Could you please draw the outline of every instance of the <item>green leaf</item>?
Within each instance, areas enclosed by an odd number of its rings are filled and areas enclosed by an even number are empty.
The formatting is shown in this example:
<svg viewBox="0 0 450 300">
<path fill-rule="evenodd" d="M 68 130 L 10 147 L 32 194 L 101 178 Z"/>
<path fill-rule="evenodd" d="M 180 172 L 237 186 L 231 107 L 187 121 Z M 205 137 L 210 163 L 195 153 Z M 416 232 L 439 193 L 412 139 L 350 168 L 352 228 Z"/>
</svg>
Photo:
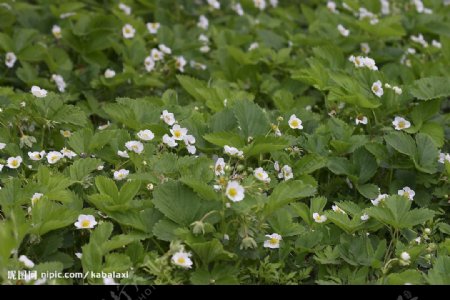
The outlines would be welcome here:
<svg viewBox="0 0 450 300">
<path fill-rule="evenodd" d="M 327 159 L 324 157 L 317 154 L 311 153 L 313 154 L 307 154 L 302 157 L 295 163 L 294 168 L 296 174 L 309 174 L 321 168 L 325 167 L 327 163 Z"/>
<path fill-rule="evenodd" d="M 428 283 L 434 285 L 446 285 L 450 284 L 450 256 L 444 255 L 440 255 L 442 256 L 438 256 L 434 264 L 432 269 L 428 271 L 428 274 L 424 276 Z"/>
<path fill-rule="evenodd" d="M 141 182 L 136 180 L 134 181 L 127 181 L 122 187 L 120 191 L 118 199 L 118 203 L 125 203 L 130 201 L 133 200 L 137 193 L 138 193 L 141 186 Z"/>
<path fill-rule="evenodd" d="M 255 138 L 260 135 L 265 135 L 270 129 L 270 124 L 264 111 L 256 104 L 252 102 L 244 100 L 241 100 L 236 103 L 233 108 L 234 113 L 237 119 L 241 129 L 244 134 L 246 138 L 251 137 Z"/>
<path fill-rule="evenodd" d="M 154 197 L 153 202 L 155 206 L 159 210 L 168 218 L 176 223 L 184 226 L 188 226 L 193 222 L 201 219 L 209 211 L 219 208 L 220 204 L 216 202 L 202 200 L 198 195 L 178 181 L 170 181 L 158 186 L 153 193 Z"/>
<path fill-rule="evenodd" d="M 285 149 L 290 145 L 289 141 L 283 138 L 271 136 L 258 137 L 249 145 L 243 148 L 243 152 L 246 157 L 257 156 L 263 153 L 268 153 L 276 151 Z"/>
<path fill-rule="evenodd" d="M 384 138 L 387 144 L 389 145 L 399 152 L 403 154 L 407 155 L 411 157 L 414 157 L 416 153 L 416 147 L 413 138 L 409 135 L 405 133 L 401 132 L 392 132 L 387 135 Z"/>
<path fill-rule="evenodd" d="M 215 239 L 207 242 L 198 243 L 194 243 L 186 242 L 189 246 L 198 256 L 205 266 L 212 262 L 224 260 L 232 260 L 236 255 L 232 253 L 225 250 L 219 240 Z"/>
<path fill-rule="evenodd" d="M 446 97 L 450 96 L 450 77 L 425 77 L 427 78 L 422 78 L 414 81 L 409 90 L 411 94 L 415 97 L 420 100 L 429 100 L 437 98 Z"/>
<path fill-rule="evenodd" d="M 429 135 L 422 133 L 418 133 L 416 136 L 417 151 L 417 155 L 414 161 L 418 170 L 431 174 L 435 173 L 437 170 L 437 166 L 438 162 L 436 158 L 439 156 L 439 152 L 431 137 Z"/>
<path fill-rule="evenodd" d="M 79 159 L 74 162 L 69 168 L 69 172 L 71 180 L 81 181 L 88 175 L 95 170 L 102 164 L 102 161 L 98 159 L 90 158 L 86 158 L 84 159 Z"/>
<path fill-rule="evenodd" d="M 231 132 L 215 132 L 217 133 L 213 133 L 207 134 L 203 136 L 205 140 L 215 145 L 222 147 L 226 145 L 231 146 L 238 148 L 239 148 L 243 147 L 245 143 L 242 137 L 235 133 Z"/>
<path fill-rule="evenodd" d="M 100 193 L 101 194 L 107 195 L 111 197 L 115 202 L 117 202 L 119 197 L 119 191 L 114 181 L 111 179 L 104 176 L 99 176 L 95 178 L 95 182 L 96 186 Z"/>
<path fill-rule="evenodd" d="M 299 180 L 291 180 L 280 183 L 276 186 L 269 198 L 265 208 L 265 214 L 269 215 L 276 211 L 279 208 L 289 203 L 303 198 L 313 196 L 316 192 L 316 188 Z"/>
</svg>

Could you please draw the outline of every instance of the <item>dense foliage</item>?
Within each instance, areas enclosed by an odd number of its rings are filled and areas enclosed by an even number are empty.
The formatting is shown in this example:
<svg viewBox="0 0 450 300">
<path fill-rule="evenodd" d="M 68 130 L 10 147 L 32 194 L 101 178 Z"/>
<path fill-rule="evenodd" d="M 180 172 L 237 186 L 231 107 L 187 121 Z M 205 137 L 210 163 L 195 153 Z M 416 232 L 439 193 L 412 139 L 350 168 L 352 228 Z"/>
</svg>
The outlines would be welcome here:
<svg viewBox="0 0 450 300">
<path fill-rule="evenodd" d="M 381 284 L 450 284 L 449 189 L 450 6 L 447 0 L 347 0 L 343 1 L 295 0 L 122 0 L 54 0 L 9 1 L 0 4 L 0 276 L 3 284 Z M 38 272 L 129 272 L 129 278 L 19 279 L 8 277 L 9 270 L 33 270 Z"/>
</svg>

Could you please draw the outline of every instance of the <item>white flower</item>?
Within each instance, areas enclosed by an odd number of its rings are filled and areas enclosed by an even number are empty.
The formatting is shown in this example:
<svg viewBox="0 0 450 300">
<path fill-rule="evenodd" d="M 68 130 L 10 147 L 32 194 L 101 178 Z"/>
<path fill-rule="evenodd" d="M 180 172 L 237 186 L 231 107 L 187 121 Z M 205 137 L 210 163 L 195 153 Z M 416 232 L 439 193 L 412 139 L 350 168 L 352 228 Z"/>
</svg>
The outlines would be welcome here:
<svg viewBox="0 0 450 300">
<path fill-rule="evenodd" d="M 277 7 L 278 5 L 278 0 L 270 0 L 270 3 L 272 7 Z"/>
<path fill-rule="evenodd" d="M 140 130 L 137 134 L 138 138 L 139 138 L 144 141 L 150 141 L 154 139 L 154 133 L 150 130 L 146 129 L 144 130 Z"/>
<path fill-rule="evenodd" d="M 407 252 L 402 252 L 400 256 L 403 261 L 408 262 L 409 262 L 411 258 L 409 253 Z"/>
<path fill-rule="evenodd" d="M 183 137 L 183 141 L 184 141 L 186 145 L 191 145 L 195 144 L 196 140 L 194 136 L 192 135 L 184 135 Z"/>
<path fill-rule="evenodd" d="M 176 122 L 175 118 L 173 113 L 170 113 L 166 110 L 164 110 L 160 118 L 167 124 L 171 126 Z"/>
<path fill-rule="evenodd" d="M 336 8 L 336 3 L 333 1 L 328 1 L 327 4 L 327 8 L 333 13 L 338 13 L 338 12 Z"/>
<path fill-rule="evenodd" d="M 68 158 L 71 159 L 76 156 L 78 155 L 74 152 L 70 150 L 65 147 L 61 150 L 61 153 L 63 156 Z"/>
<path fill-rule="evenodd" d="M 370 218 L 368 214 L 364 213 L 360 218 L 362 221 L 366 221 Z"/>
<path fill-rule="evenodd" d="M 23 263 L 25 266 L 26 267 L 30 269 L 34 267 L 35 266 L 34 262 L 30 260 L 27 256 L 23 255 L 22 254 L 19 258 L 19 261 Z"/>
<path fill-rule="evenodd" d="M 415 191 L 406 186 L 402 190 L 398 190 L 398 195 L 403 196 L 407 198 L 412 201 L 413 200 L 415 195 Z"/>
<path fill-rule="evenodd" d="M 112 78 L 116 76 L 116 72 L 114 70 L 110 69 L 106 69 L 104 73 L 105 78 Z"/>
<path fill-rule="evenodd" d="M 421 242 L 421 237 L 418 237 L 413 240 L 418 244 L 422 243 Z"/>
<path fill-rule="evenodd" d="M 242 7 L 240 3 L 235 3 L 237 4 L 232 5 L 232 7 L 231 7 L 233 11 L 235 11 L 239 16 L 243 16 L 244 14 L 243 8 Z"/>
<path fill-rule="evenodd" d="M 220 9 L 220 2 L 216 0 L 207 0 L 208 4 L 214 9 Z"/>
<path fill-rule="evenodd" d="M 131 8 L 123 3 L 120 3 L 119 5 L 119 9 L 123 11 L 126 15 L 130 15 L 131 13 Z"/>
<path fill-rule="evenodd" d="M 187 151 L 191 154 L 195 154 L 196 152 L 196 147 L 192 145 L 186 145 L 186 147 Z"/>
<path fill-rule="evenodd" d="M 45 155 L 46 153 L 45 151 L 37 152 L 39 151 L 36 151 L 32 152 L 28 152 L 28 155 L 30 159 L 34 161 L 38 161 L 42 159 Z"/>
<path fill-rule="evenodd" d="M 106 129 L 110 126 L 110 122 L 108 120 L 107 123 L 103 125 L 98 126 L 99 131 L 100 130 L 104 130 Z"/>
<path fill-rule="evenodd" d="M 11 169 L 15 169 L 19 168 L 23 160 L 21 156 L 17 156 L 15 157 L 9 157 L 7 160 L 7 167 Z"/>
<path fill-rule="evenodd" d="M 393 86 L 392 89 L 396 94 L 400 95 L 402 94 L 402 90 L 401 88 L 397 86 Z"/>
<path fill-rule="evenodd" d="M 270 235 L 264 235 L 270 239 L 264 241 L 264 247 L 267 248 L 275 249 L 280 247 L 280 241 L 282 240 L 282 236 L 276 233 L 274 233 Z"/>
<path fill-rule="evenodd" d="M 122 29 L 123 37 L 127 39 L 130 39 L 134 37 L 136 31 L 132 25 L 128 24 L 125 24 Z"/>
<path fill-rule="evenodd" d="M 172 148 L 177 146 L 178 145 L 173 137 L 168 136 L 170 135 L 165 134 L 162 139 L 163 143 L 167 145 Z"/>
<path fill-rule="evenodd" d="M 129 141 L 125 143 L 125 147 L 130 151 L 132 151 L 138 154 L 142 153 L 144 149 L 144 145 L 139 141 L 136 141 L 132 140 L 134 141 Z"/>
<path fill-rule="evenodd" d="M 62 38 L 62 34 L 61 27 L 57 25 L 53 25 L 52 29 L 52 33 L 53 35 L 56 39 L 60 39 Z"/>
<path fill-rule="evenodd" d="M 172 135 L 175 140 L 183 140 L 183 137 L 187 134 L 188 130 L 185 128 L 181 128 L 180 125 L 176 124 L 174 125 L 173 126 L 171 130 L 170 128 L 170 131 Z"/>
<path fill-rule="evenodd" d="M 412 41 L 422 45 L 425 48 L 427 48 L 429 45 L 427 41 L 425 40 L 422 34 L 419 34 L 416 36 L 413 35 L 410 37 Z"/>
<path fill-rule="evenodd" d="M 439 49 L 442 48 L 442 44 L 438 41 L 434 40 L 432 40 L 432 46 Z"/>
<path fill-rule="evenodd" d="M 281 168 L 281 172 L 278 174 L 278 178 L 282 179 L 283 177 L 285 181 L 286 181 L 293 178 L 293 174 L 292 169 L 289 165 L 285 165 Z"/>
<path fill-rule="evenodd" d="M 266 1 L 264 0 L 253 0 L 254 4 L 255 7 L 261 10 L 264 10 L 266 7 Z"/>
<path fill-rule="evenodd" d="M 152 57 L 152 56 L 149 56 L 145 58 L 144 63 L 145 68 L 147 72 L 151 72 L 154 68 L 155 66 L 155 62 Z"/>
<path fill-rule="evenodd" d="M 180 56 L 176 58 L 175 65 L 177 69 L 181 72 L 184 72 L 184 67 L 187 63 L 184 57 L 182 56 Z"/>
<path fill-rule="evenodd" d="M 119 284 L 115 282 L 114 278 L 106 277 L 104 278 L 103 279 L 103 284 L 106 285 L 116 285 Z"/>
<path fill-rule="evenodd" d="M 5 143 L 1 143 L 0 141 L 0 150 L 4 149 L 6 146 L 6 144 Z"/>
<path fill-rule="evenodd" d="M 129 158 L 129 156 L 127 152 L 125 151 L 118 150 L 117 153 L 120 157 L 127 158 Z"/>
<path fill-rule="evenodd" d="M 381 97 L 384 93 L 381 81 L 379 80 L 375 82 L 372 85 L 371 89 L 374 94 L 378 97 Z"/>
<path fill-rule="evenodd" d="M 259 167 L 254 170 L 254 176 L 259 180 L 264 182 L 269 183 L 271 179 L 270 178 L 267 173 L 263 168 Z"/>
<path fill-rule="evenodd" d="M 328 218 L 324 215 L 319 215 L 319 213 L 313 213 L 313 220 L 314 218 L 315 222 L 319 223 L 322 223 L 326 221 L 327 219 Z"/>
<path fill-rule="evenodd" d="M 190 258 L 191 254 L 183 251 L 179 251 L 174 254 L 171 259 L 172 263 L 173 263 L 176 265 L 186 269 L 190 269 L 192 267 L 193 263 L 191 259 Z"/>
<path fill-rule="evenodd" d="M 151 23 L 151 22 L 146 24 L 148 30 L 150 34 L 155 34 L 157 33 L 159 28 L 160 28 L 160 23 Z"/>
<path fill-rule="evenodd" d="M 293 115 L 291 115 L 289 120 L 288 123 L 290 127 L 290 128 L 295 129 L 303 129 L 302 122 L 299 118 L 298 119 L 294 113 Z"/>
<path fill-rule="evenodd" d="M 66 84 L 63 77 L 62 76 L 57 74 L 53 74 L 51 78 L 51 80 L 55 82 L 59 91 L 62 92 L 64 92 L 66 87 Z"/>
<path fill-rule="evenodd" d="M 43 98 L 47 96 L 47 91 L 44 89 L 39 88 L 41 87 L 36 86 L 32 86 L 31 91 L 31 92 L 34 96 L 39 98 Z"/>
<path fill-rule="evenodd" d="M 229 181 L 226 188 L 226 194 L 229 199 L 234 202 L 238 202 L 243 200 L 245 196 L 244 194 L 245 192 L 244 187 L 243 187 L 236 181 Z"/>
<path fill-rule="evenodd" d="M 197 62 L 193 60 L 190 61 L 190 66 L 195 69 L 202 70 L 206 70 L 207 68 L 207 66 L 198 62 Z"/>
<path fill-rule="evenodd" d="M 94 228 L 97 223 L 94 216 L 92 215 L 86 215 L 80 214 L 78 217 L 78 221 L 74 223 L 75 227 L 77 227 L 77 229 L 90 229 Z"/>
<path fill-rule="evenodd" d="M 256 42 L 254 42 L 249 46 L 248 51 L 251 51 L 256 49 L 259 48 L 259 44 Z"/>
<path fill-rule="evenodd" d="M 204 34 L 200 34 L 198 38 L 199 41 L 206 44 L 207 43 L 209 42 L 209 38 Z"/>
<path fill-rule="evenodd" d="M 14 65 L 17 60 L 17 59 L 16 55 L 12 52 L 7 52 L 5 56 L 5 65 L 9 68 L 13 68 Z"/>
<path fill-rule="evenodd" d="M 360 46 L 362 52 L 366 54 L 370 53 L 371 50 L 369 44 L 367 43 L 361 43 Z"/>
<path fill-rule="evenodd" d="M 382 201 L 388 197 L 388 194 L 379 194 L 376 199 L 371 200 L 371 201 L 374 206 L 378 206 Z"/>
<path fill-rule="evenodd" d="M 355 119 L 356 126 L 357 125 L 361 124 L 366 125 L 368 123 L 368 119 L 367 117 L 362 115 L 358 115 Z"/>
<path fill-rule="evenodd" d="M 226 145 L 224 147 L 224 153 L 230 155 L 230 156 L 243 157 L 243 151 L 238 150 L 237 148 Z"/>
<path fill-rule="evenodd" d="M 207 45 L 203 45 L 203 46 L 199 48 L 200 52 L 204 53 L 208 53 L 210 51 L 210 47 Z"/>
<path fill-rule="evenodd" d="M 450 155 L 449 153 L 445 153 L 441 152 L 440 151 L 439 156 L 438 162 L 442 164 L 445 164 L 445 161 L 448 161 L 450 164 Z"/>
<path fill-rule="evenodd" d="M 349 30 L 345 28 L 342 24 L 339 24 L 337 27 L 338 30 L 342 36 L 347 37 L 349 36 L 350 32 Z"/>
<path fill-rule="evenodd" d="M 78 259 L 82 259 L 82 253 L 78 252 L 76 252 L 75 255 Z"/>
<path fill-rule="evenodd" d="M 37 202 L 37 201 L 43 197 L 43 194 L 41 193 L 34 193 L 32 197 L 31 196 L 31 201 L 33 207 Z"/>
<path fill-rule="evenodd" d="M 163 60 L 164 56 L 164 53 L 161 51 L 155 48 L 154 47 L 151 51 L 150 55 L 152 59 L 156 62 L 157 61 Z"/>
<path fill-rule="evenodd" d="M 215 175 L 217 176 L 224 175 L 225 173 L 225 163 L 223 158 L 218 158 L 215 164 L 214 171 L 215 169 Z"/>
<path fill-rule="evenodd" d="M 276 161 L 274 163 L 274 168 L 277 172 L 281 170 L 280 169 L 279 163 L 280 162 Z"/>
<path fill-rule="evenodd" d="M 405 119 L 401 117 L 397 116 L 393 119 L 395 120 L 391 123 L 394 125 L 395 130 L 401 130 L 406 129 L 411 127 L 411 123 Z"/>
<path fill-rule="evenodd" d="M 60 130 L 61 135 L 66 138 L 69 138 L 72 134 L 73 133 L 69 130 Z"/>
<path fill-rule="evenodd" d="M 114 172 L 114 179 L 117 180 L 122 180 L 126 178 L 129 174 L 129 170 L 124 169 L 120 169 L 120 170 Z"/>
<path fill-rule="evenodd" d="M 161 44 L 157 47 L 164 53 L 167 54 L 171 54 L 172 52 L 172 50 L 170 48 L 163 44 Z"/>
<path fill-rule="evenodd" d="M 197 24 L 198 27 L 202 29 L 207 30 L 209 25 L 209 22 L 207 18 L 203 15 L 202 14 L 199 18 L 199 20 Z"/>
<path fill-rule="evenodd" d="M 388 0 L 380 0 L 381 8 L 381 13 L 382 15 L 386 15 L 390 14 L 390 4 Z"/>
<path fill-rule="evenodd" d="M 3 169 L 4 165 L 2 164 L 0 164 L 0 173 Z M 0 189 L 1 189 L 1 188 L 0 187 Z"/>
<path fill-rule="evenodd" d="M 59 161 L 59 160 L 63 158 L 63 154 L 61 152 L 55 151 L 50 151 L 47 155 L 47 160 L 49 164 L 54 164 Z"/>
<path fill-rule="evenodd" d="M 332 205 L 332 210 L 337 213 L 347 214 L 346 213 L 346 212 L 336 205 Z"/>
</svg>

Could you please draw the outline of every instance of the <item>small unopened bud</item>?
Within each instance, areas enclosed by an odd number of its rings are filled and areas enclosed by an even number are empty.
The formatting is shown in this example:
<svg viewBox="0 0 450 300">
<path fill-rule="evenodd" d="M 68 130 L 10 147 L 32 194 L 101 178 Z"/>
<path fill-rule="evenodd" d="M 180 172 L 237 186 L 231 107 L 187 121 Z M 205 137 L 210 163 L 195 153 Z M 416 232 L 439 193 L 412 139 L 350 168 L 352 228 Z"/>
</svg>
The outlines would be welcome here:
<svg viewBox="0 0 450 300">
<path fill-rule="evenodd" d="M 242 171 L 245 169 L 245 166 L 241 164 L 237 166 L 237 170 L 241 172 Z"/>
<path fill-rule="evenodd" d="M 204 234 L 205 232 L 205 224 L 201 221 L 196 221 L 189 225 L 192 227 L 192 232 L 196 235 L 200 234 Z"/>
<path fill-rule="evenodd" d="M 247 236 L 242 241 L 240 245 L 240 249 L 252 249 L 257 247 L 256 241 L 251 237 Z"/>
<path fill-rule="evenodd" d="M 277 121 L 280 122 L 281 122 L 285 119 L 281 116 L 279 116 L 278 118 L 277 116 Z"/>
<path fill-rule="evenodd" d="M 146 190 L 152 191 L 154 189 L 154 185 L 152 183 L 148 183 L 150 184 L 147 184 L 146 188 L 148 189 Z"/>
</svg>

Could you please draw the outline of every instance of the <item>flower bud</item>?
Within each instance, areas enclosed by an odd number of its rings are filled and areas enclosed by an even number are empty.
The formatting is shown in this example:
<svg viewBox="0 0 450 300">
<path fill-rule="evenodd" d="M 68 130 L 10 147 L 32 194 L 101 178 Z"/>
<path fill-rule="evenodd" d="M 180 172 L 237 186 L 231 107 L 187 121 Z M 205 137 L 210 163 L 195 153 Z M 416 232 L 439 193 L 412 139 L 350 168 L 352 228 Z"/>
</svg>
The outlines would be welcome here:
<svg viewBox="0 0 450 300">
<path fill-rule="evenodd" d="M 250 249 L 258 247 L 257 246 L 256 242 L 252 237 L 248 236 L 242 240 L 242 241 L 240 245 L 240 249 L 246 249 L 250 248 Z"/>
<path fill-rule="evenodd" d="M 190 225 L 192 228 L 192 232 L 196 235 L 201 234 L 205 234 L 205 224 L 201 221 L 195 221 Z"/>
</svg>

